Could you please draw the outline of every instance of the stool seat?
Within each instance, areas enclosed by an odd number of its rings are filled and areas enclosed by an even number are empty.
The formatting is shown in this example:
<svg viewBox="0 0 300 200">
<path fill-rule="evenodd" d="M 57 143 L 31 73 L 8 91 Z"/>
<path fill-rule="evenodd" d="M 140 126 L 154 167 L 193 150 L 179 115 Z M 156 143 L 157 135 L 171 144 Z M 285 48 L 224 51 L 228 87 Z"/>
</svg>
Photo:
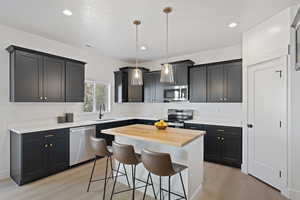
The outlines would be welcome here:
<svg viewBox="0 0 300 200">
<path fill-rule="evenodd" d="M 176 174 L 188 168 L 187 166 L 180 164 L 176 163 L 172 163 L 172 165 L 174 172 L 171 176 Z"/>
<path fill-rule="evenodd" d="M 162 200 L 162 192 L 167 190 L 168 194 L 169 200 L 171 200 L 171 194 L 180 197 L 180 199 L 185 199 L 187 200 L 187 198 L 182 177 L 181 172 L 186 169 L 187 169 L 187 166 L 180 164 L 172 162 L 170 154 L 166 153 L 157 152 L 151 151 L 147 149 L 143 149 L 141 155 L 143 164 L 145 167 L 149 172 L 148 178 L 149 177 L 151 173 L 155 174 L 155 175 L 159 176 L 160 199 L 161 200 Z M 184 196 L 181 195 L 173 192 L 171 192 L 171 177 L 177 174 L 181 175 L 180 176 L 180 180 L 182 185 L 183 191 Z M 161 177 L 168 177 L 168 190 L 163 189 L 162 186 Z M 147 190 L 147 188 L 145 188 L 143 199 L 144 200 Z M 148 179 L 146 185 L 148 184 Z"/>
</svg>

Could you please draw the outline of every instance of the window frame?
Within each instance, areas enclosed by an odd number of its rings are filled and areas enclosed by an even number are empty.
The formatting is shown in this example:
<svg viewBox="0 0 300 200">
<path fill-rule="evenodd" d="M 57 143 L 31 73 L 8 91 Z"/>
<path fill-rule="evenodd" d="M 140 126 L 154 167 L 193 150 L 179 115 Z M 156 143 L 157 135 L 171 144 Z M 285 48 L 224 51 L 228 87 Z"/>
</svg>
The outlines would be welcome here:
<svg viewBox="0 0 300 200">
<path fill-rule="evenodd" d="M 89 112 L 83 111 L 84 114 L 94 114 L 99 112 L 96 107 L 97 107 L 96 104 L 96 85 L 98 84 L 102 84 L 106 86 L 107 88 L 107 98 L 106 111 L 102 113 L 109 113 L 111 110 L 111 84 L 108 82 L 96 80 L 88 79 L 87 78 L 84 82 L 85 84 L 88 83 L 92 83 L 93 85 L 93 111 Z M 85 95 L 85 93 L 83 94 Z M 83 97 L 85 98 L 85 96 Z"/>
</svg>

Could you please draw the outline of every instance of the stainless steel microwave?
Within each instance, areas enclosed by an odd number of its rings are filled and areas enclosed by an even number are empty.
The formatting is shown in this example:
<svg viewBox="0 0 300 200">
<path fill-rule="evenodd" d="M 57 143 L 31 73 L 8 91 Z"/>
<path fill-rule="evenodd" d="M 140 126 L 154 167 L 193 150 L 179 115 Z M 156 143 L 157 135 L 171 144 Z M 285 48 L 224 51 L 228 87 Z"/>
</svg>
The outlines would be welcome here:
<svg viewBox="0 0 300 200">
<path fill-rule="evenodd" d="M 164 102 L 181 101 L 188 101 L 188 86 L 182 85 L 184 86 L 174 86 L 168 87 L 164 89 Z"/>
</svg>

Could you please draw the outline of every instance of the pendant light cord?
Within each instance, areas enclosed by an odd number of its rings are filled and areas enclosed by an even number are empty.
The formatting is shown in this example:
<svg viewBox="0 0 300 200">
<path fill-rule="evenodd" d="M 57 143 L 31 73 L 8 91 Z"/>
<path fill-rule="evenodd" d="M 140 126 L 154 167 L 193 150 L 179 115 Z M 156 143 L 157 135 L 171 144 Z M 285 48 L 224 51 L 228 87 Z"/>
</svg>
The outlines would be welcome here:
<svg viewBox="0 0 300 200">
<path fill-rule="evenodd" d="M 136 25 L 136 69 L 138 69 L 138 25 Z"/>
<path fill-rule="evenodd" d="M 168 46 L 169 40 L 168 42 L 169 38 L 169 22 L 168 18 L 169 14 L 167 12 L 166 14 L 166 26 L 167 24 L 166 29 L 166 64 L 168 64 L 168 57 L 169 51 Z"/>
</svg>

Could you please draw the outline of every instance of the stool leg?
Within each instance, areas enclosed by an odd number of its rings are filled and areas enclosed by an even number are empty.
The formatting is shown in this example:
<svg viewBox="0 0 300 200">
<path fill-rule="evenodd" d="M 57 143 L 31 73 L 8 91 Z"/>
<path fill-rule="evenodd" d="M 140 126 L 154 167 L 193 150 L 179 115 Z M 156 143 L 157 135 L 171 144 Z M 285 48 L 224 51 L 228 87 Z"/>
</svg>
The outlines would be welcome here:
<svg viewBox="0 0 300 200">
<path fill-rule="evenodd" d="M 149 171 L 147 179 L 144 193 L 143 198 L 143 200 L 144 200 L 146 195 L 148 183 L 150 175 L 150 173 Z"/>
<path fill-rule="evenodd" d="M 132 164 L 132 175 L 133 187 L 132 200 L 136 199 L 135 198 L 135 177 L 136 169 L 136 165 L 133 166 Z"/>
<path fill-rule="evenodd" d="M 161 175 L 159 178 L 159 186 L 160 190 L 159 188 L 160 192 L 160 200 L 162 200 L 162 188 L 161 184 L 162 186 L 161 179 Z"/>
<path fill-rule="evenodd" d="M 171 180 L 170 182 L 171 179 L 171 176 L 169 176 L 168 179 L 168 199 L 171 200 L 171 191 L 170 184 Z"/>
<path fill-rule="evenodd" d="M 152 178 L 151 173 L 149 173 L 150 177 L 149 175 L 151 182 L 153 191 L 155 198 L 156 200 L 157 198 L 155 190 L 154 185 Z"/>
<path fill-rule="evenodd" d="M 186 192 L 185 189 L 182 176 L 181 172 L 179 173 L 181 181 L 184 194 L 186 200 L 187 200 Z"/>
<path fill-rule="evenodd" d="M 113 171 L 112 158 L 113 157 L 109 156 L 110 162 L 111 173 L 112 181 L 114 178 Z"/>
<path fill-rule="evenodd" d="M 128 186 L 130 189 L 130 185 L 127 173 L 125 165 L 123 163 L 123 167 L 125 174 Z"/>
<path fill-rule="evenodd" d="M 90 187 L 93 175 L 96 163 L 97 159 L 96 155 L 94 161 L 94 162 L 92 170 L 90 177 L 88 186 L 87 191 L 88 193 L 90 188 Z"/>
<path fill-rule="evenodd" d="M 115 187 L 117 180 L 118 175 L 121 162 L 120 164 L 119 162 L 118 166 L 115 178 L 112 191 L 111 195 L 110 200 L 112 200 L 113 195 L 114 193 Z"/>
<path fill-rule="evenodd" d="M 105 176 L 104 183 L 103 198 L 103 200 L 105 200 L 106 188 L 107 182 L 107 178 L 108 164 L 109 159 L 107 156 L 106 165 Z"/>
</svg>

